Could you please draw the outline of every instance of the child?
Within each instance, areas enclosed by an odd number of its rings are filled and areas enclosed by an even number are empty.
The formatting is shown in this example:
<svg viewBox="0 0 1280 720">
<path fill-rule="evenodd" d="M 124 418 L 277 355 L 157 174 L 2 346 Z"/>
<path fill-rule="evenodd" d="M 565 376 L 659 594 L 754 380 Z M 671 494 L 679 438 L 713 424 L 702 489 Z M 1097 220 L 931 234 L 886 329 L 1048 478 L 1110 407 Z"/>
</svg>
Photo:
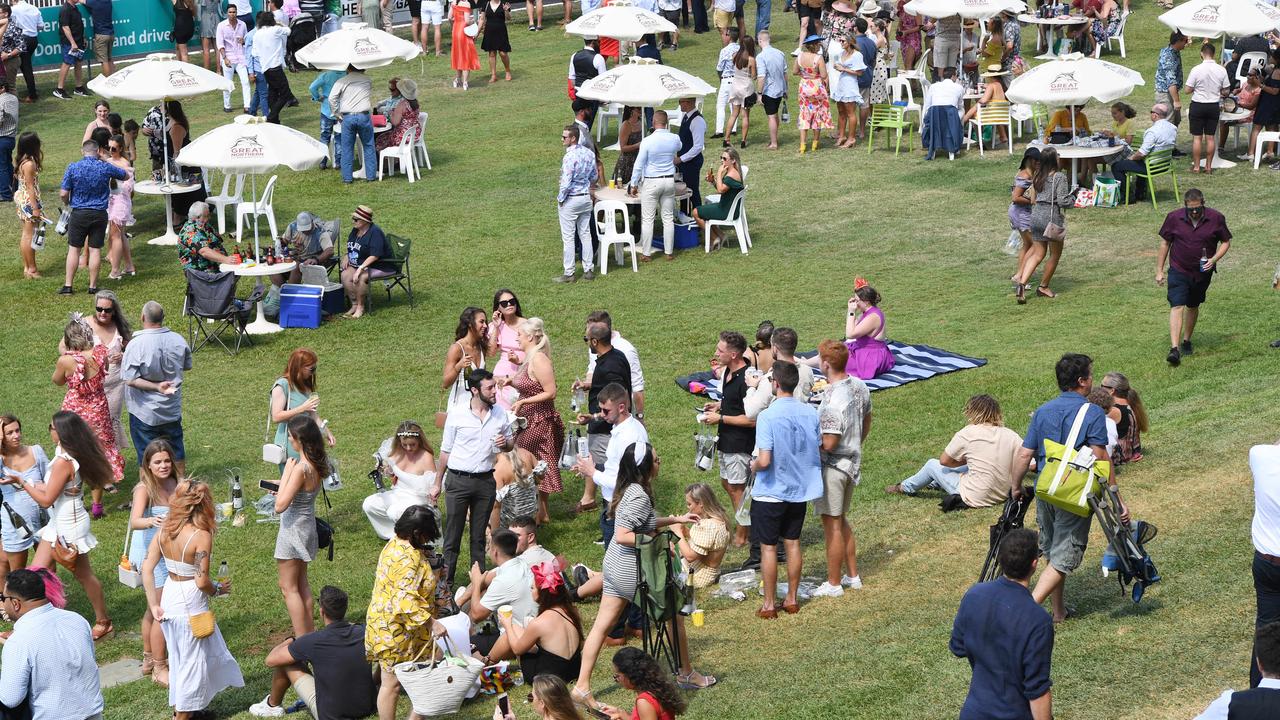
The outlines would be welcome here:
<svg viewBox="0 0 1280 720">
<path fill-rule="evenodd" d="M 1103 409 L 1106 414 L 1107 444 L 1107 452 L 1109 457 L 1113 457 L 1118 441 L 1117 423 L 1121 413 L 1115 406 L 1115 399 L 1109 391 L 1101 387 L 1095 387 L 1087 397 L 1087 401 Z"/>
</svg>

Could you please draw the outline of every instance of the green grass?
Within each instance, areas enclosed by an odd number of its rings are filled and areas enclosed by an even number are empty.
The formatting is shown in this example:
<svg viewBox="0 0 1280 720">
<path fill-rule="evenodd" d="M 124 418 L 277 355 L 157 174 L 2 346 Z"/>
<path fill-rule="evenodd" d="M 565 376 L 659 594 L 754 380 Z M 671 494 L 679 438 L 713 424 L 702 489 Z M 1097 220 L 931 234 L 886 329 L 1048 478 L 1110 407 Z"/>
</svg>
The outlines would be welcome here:
<svg viewBox="0 0 1280 720">
<path fill-rule="evenodd" d="M 751 165 L 752 254 L 686 252 L 676 260 L 563 288 L 548 282 L 559 270 L 560 245 L 553 201 L 561 151 L 557 131 L 570 117 L 564 93 L 564 63 L 577 42 L 554 31 L 530 34 L 513 27 L 515 82 L 486 87 L 482 73 L 467 94 L 450 90 L 447 60 L 375 70 L 378 87 L 395 72 L 420 79 L 434 169 L 413 186 L 400 178 L 344 189 L 336 172 L 281 173 L 276 202 L 281 223 L 301 209 L 345 218 L 357 203 L 372 205 L 384 229 L 413 236 L 417 305 L 381 300 L 370 317 L 265 337 L 234 359 L 209 349 L 198 353 L 185 390 L 189 468 L 227 494 L 226 469 L 239 466 L 249 488 L 275 473 L 257 459 L 269 386 L 295 346 L 318 351 L 323 415 L 331 420 L 348 489 L 334 497 L 339 559 L 311 564 L 312 585 L 337 584 L 351 592 L 353 615 L 363 615 L 380 546 L 360 511 L 370 454 L 404 417 L 428 422 L 440 403 L 439 371 L 459 313 L 469 303 L 487 307 L 494 288 L 513 287 L 529 314 L 545 318 L 561 385 L 582 372 L 586 358 L 578 340 L 587 311 L 607 307 L 642 354 L 648 383 L 647 421 L 664 463 L 659 510 L 677 511 L 685 483 L 713 479 L 692 469 L 692 402 L 670 379 L 705 367 L 720 329 L 752 330 L 763 318 L 797 328 L 804 348 L 839 333 L 854 274 L 865 276 L 884 294 L 890 336 L 989 359 L 988 366 L 874 394 L 875 420 L 851 517 L 858 534 L 866 590 L 766 624 L 754 618 L 755 603 L 709 602 L 706 627 L 692 632 L 696 665 L 721 677 L 721 687 L 692 697 L 690 718 L 819 717 L 954 718 L 966 691 L 970 671 L 945 648 L 954 607 L 979 570 L 994 510 L 942 516 L 933 502 L 886 496 L 880 488 L 913 472 L 963 424 L 960 409 L 969 394 L 986 391 L 1001 399 L 1009 425 L 1021 433 L 1033 408 L 1055 393 L 1051 366 L 1064 350 L 1090 353 L 1098 371 L 1126 372 L 1152 412 L 1146 459 L 1119 478 L 1132 510 L 1162 530 L 1151 548 L 1165 579 L 1136 607 L 1097 574 L 1100 533 L 1067 591 L 1080 616 L 1058 632 L 1054 668 L 1058 717 L 1188 718 L 1226 687 L 1245 684 L 1253 610 L 1250 581 L 1248 445 L 1275 440 L 1280 405 L 1275 376 L 1275 301 L 1267 286 L 1276 257 L 1274 176 L 1242 167 L 1192 181 L 1180 161 L 1181 187 L 1198 185 L 1227 217 L 1237 238 L 1214 283 L 1196 338 L 1198 352 L 1175 371 L 1165 366 L 1167 303 L 1153 281 L 1156 229 L 1174 203 L 1163 185 L 1160 206 L 1072 211 L 1065 257 L 1054 283 L 1061 297 L 1015 306 L 1009 292 L 1012 261 L 998 250 L 1009 232 L 1005 212 L 1015 162 L 1002 151 L 925 164 L 920 153 L 822 151 L 797 158 L 795 126 L 783 129 L 783 151 L 766 151 L 760 111 L 744 160 Z M 48 444 L 41 429 L 63 396 L 48 380 L 66 312 L 89 309 L 89 297 L 56 297 L 63 256 L 55 237 L 39 258 L 45 281 L 21 280 L 15 220 L 1 216 L 0 340 L 5 370 L 0 405 L 25 419 L 30 441 Z M 222 529 L 214 554 L 230 561 L 237 592 L 215 603 L 221 628 L 246 675 L 247 688 L 220 694 L 212 707 L 232 717 L 266 693 L 265 650 L 289 629 L 271 561 L 274 526 Z M 126 513 L 115 510 L 94 528 L 103 546 L 92 555 L 121 637 L 100 645 L 100 662 L 140 654 L 136 633 L 144 598 L 113 581 Z M 52 210 L 62 168 L 76 157 L 89 100 L 23 106 L 23 125 L 45 139 L 44 197 Z M 115 284 L 131 317 L 148 298 L 164 302 L 177 330 L 183 285 L 174 250 L 135 244 L 139 277 Z M 575 483 L 553 501 L 554 523 L 541 535 L 545 545 L 594 566 L 600 565 L 593 517 L 568 519 Z M 166 693 L 146 682 L 107 691 L 108 718 L 167 719 Z M 1144 1 L 1128 26 L 1129 64 L 1149 77 L 1167 32 Z M 666 61 L 709 78 L 718 44 L 712 35 L 687 35 Z M 188 104 L 195 136 L 227 121 L 215 95 Z M 141 239 L 163 230 L 158 199 L 137 197 Z M 807 574 L 819 574 L 822 552 L 819 526 L 806 527 Z M 284 114 L 287 123 L 315 132 L 317 107 L 307 103 Z M 606 703 L 629 702 L 600 669 L 595 685 Z M 780 13 L 773 24 L 784 49 L 796 20 Z M 460 716 L 489 718 L 490 703 L 474 703 Z M 71 608 L 89 615 L 82 591 L 71 587 Z M 125 102 L 114 109 L 139 120 L 147 108 Z M 1139 110 L 1151 95 L 1150 84 L 1129 98 Z M 1094 124 L 1108 126 L 1104 108 L 1090 107 Z M 310 74 L 291 76 L 295 91 L 304 90 Z"/>
</svg>

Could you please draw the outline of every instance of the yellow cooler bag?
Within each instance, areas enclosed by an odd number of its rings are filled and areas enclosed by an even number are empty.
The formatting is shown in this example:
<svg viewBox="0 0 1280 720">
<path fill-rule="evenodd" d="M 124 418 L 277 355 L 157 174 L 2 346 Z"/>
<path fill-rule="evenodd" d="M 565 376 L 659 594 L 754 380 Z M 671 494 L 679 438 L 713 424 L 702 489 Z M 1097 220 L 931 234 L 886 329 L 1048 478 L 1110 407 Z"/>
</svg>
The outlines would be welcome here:
<svg viewBox="0 0 1280 720">
<path fill-rule="evenodd" d="M 1098 461 L 1088 444 L 1075 451 L 1076 442 L 1089 406 L 1086 402 L 1078 411 L 1065 445 L 1048 439 L 1043 440 L 1045 462 L 1039 473 L 1035 488 L 1036 497 L 1057 507 L 1082 517 L 1087 517 L 1092 512 L 1087 499 L 1100 489 L 1100 483 L 1106 483 L 1110 470 L 1110 461 Z"/>
</svg>

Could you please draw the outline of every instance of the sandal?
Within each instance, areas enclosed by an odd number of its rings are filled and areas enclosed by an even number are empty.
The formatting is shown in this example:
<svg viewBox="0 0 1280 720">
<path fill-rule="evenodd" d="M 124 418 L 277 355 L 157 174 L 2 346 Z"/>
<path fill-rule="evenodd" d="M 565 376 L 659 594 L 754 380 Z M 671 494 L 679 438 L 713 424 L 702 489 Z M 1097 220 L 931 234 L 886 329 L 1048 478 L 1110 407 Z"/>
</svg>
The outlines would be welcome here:
<svg viewBox="0 0 1280 720">
<path fill-rule="evenodd" d="M 1051 299 L 1056 297 L 1056 293 L 1051 290 L 1046 286 L 1040 284 L 1037 288 L 1036 293 L 1038 296 Z"/>
<path fill-rule="evenodd" d="M 800 607 L 798 603 L 786 604 L 782 604 L 782 609 L 788 614 L 796 614 L 800 611 Z"/>
<path fill-rule="evenodd" d="M 92 639 L 96 642 L 111 637 L 115 631 L 111 620 L 109 618 L 103 621 L 98 621 L 93 625 L 92 632 Z"/>
<path fill-rule="evenodd" d="M 144 651 L 141 667 L 141 672 L 143 676 L 150 676 L 154 668 L 155 664 L 154 658 L 150 652 Z"/>
<path fill-rule="evenodd" d="M 585 709 L 598 711 L 603 707 L 600 703 L 596 701 L 589 690 L 584 691 L 575 687 L 570 691 L 571 698 L 575 704 Z"/>
<path fill-rule="evenodd" d="M 103 505 L 100 503 L 92 503 L 91 510 L 91 517 L 96 520 L 105 517 L 105 511 Z"/>
<path fill-rule="evenodd" d="M 756 611 L 756 617 L 767 620 L 776 619 L 778 616 L 778 611 L 775 609 L 766 609 L 762 608 Z"/>
<path fill-rule="evenodd" d="M 695 670 L 687 674 L 679 673 L 676 676 L 677 685 L 682 689 L 689 690 L 695 690 L 704 689 L 714 686 L 718 681 L 714 676 L 701 674 Z M 695 677 L 701 678 L 701 682 L 696 681 Z"/>
<path fill-rule="evenodd" d="M 109 483 L 103 487 L 104 492 L 111 494 L 116 494 L 119 490 L 117 484 L 113 483 Z"/>
<path fill-rule="evenodd" d="M 163 687 L 169 687 L 169 681 L 168 674 L 169 672 L 168 661 L 166 657 L 165 659 L 155 659 L 151 676 L 153 681 L 157 684 Z"/>
</svg>

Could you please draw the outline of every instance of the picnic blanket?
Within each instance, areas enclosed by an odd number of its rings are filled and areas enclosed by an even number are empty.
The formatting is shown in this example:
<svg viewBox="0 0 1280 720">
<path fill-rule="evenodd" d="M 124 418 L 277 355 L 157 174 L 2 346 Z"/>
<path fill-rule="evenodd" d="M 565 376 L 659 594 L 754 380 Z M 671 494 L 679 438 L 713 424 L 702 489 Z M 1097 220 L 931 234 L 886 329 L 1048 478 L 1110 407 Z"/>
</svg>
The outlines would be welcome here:
<svg viewBox="0 0 1280 720">
<path fill-rule="evenodd" d="M 888 345 L 895 359 L 895 366 L 889 371 L 864 382 L 871 391 L 882 390 L 956 371 L 979 367 L 988 363 L 985 359 L 960 355 L 926 345 L 889 341 Z M 710 371 L 703 371 L 677 378 L 677 385 L 689 392 L 716 400 L 720 399 L 720 383 Z M 803 358 L 815 356 L 816 350 L 803 353 L 797 353 L 797 357 Z M 815 370 L 815 376 L 821 375 Z"/>
</svg>

